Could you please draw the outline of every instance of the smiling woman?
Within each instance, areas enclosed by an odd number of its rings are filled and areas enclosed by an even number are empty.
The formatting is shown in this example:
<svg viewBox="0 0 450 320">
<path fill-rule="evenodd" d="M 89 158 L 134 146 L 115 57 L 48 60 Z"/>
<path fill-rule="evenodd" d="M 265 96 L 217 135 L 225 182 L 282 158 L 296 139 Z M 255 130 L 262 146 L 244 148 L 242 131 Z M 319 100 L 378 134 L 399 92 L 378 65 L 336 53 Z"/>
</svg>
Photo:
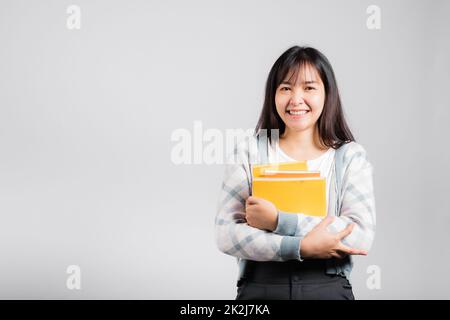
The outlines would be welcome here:
<svg viewBox="0 0 450 320">
<path fill-rule="evenodd" d="M 266 85 L 265 100 L 254 136 L 234 150 L 235 155 L 240 159 L 240 163 L 227 165 L 219 201 L 219 208 L 216 218 L 216 239 L 219 250 L 238 259 L 240 269 L 237 286 L 237 299 L 354 299 L 349 277 L 353 267 L 351 255 L 366 255 L 372 244 L 375 232 L 375 204 L 372 179 L 372 166 L 368 161 L 364 148 L 356 142 L 345 121 L 335 77 L 331 65 L 325 56 L 314 48 L 297 46 L 289 49 L 278 58 L 269 73 Z M 249 159 L 259 159 L 259 163 L 271 163 L 297 161 L 305 161 L 309 170 L 320 171 L 320 175 L 326 178 L 327 194 L 327 215 L 325 219 L 309 215 L 305 212 L 283 212 L 268 200 L 251 195 L 251 164 Z M 256 157 L 250 145 L 258 145 Z"/>
<path fill-rule="evenodd" d="M 321 145 L 318 133 L 314 128 L 316 123 L 321 115 L 323 110 L 325 99 L 325 90 L 324 85 L 318 73 L 315 68 L 305 61 L 304 61 L 288 74 L 285 80 L 278 86 L 275 96 L 275 103 L 278 115 L 282 120 L 285 125 L 285 130 L 280 138 L 280 146 L 283 146 L 289 154 L 294 154 L 293 158 L 303 158 L 316 157 L 313 154 L 295 153 L 295 151 L 300 152 L 304 151 L 288 144 L 285 137 L 294 135 L 298 132 L 303 132 L 309 134 L 308 131 L 312 130 L 315 139 L 319 147 L 314 154 L 319 154 L 326 150 L 326 146 Z"/>
<path fill-rule="evenodd" d="M 279 129 L 280 138 L 288 136 L 293 132 L 299 135 L 310 135 L 313 130 L 314 143 L 322 146 L 337 148 L 341 146 L 346 142 L 355 140 L 345 120 L 338 88 L 333 69 L 327 58 L 316 49 L 308 47 L 292 47 L 281 55 L 276 61 L 269 74 L 266 85 L 264 104 L 255 132 L 264 128 L 271 129 Z M 296 117 L 295 111 L 306 110 L 308 112 L 302 117 Z M 305 142 L 309 139 L 300 139 Z M 295 112 L 292 116 L 290 110 Z"/>
<path fill-rule="evenodd" d="M 324 86 L 316 70 L 312 67 L 304 63 L 301 67 L 299 67 L 281 83 L 277 90 L 275 98 L 275 102 L 278 114 L 286 125 L 286 131 L 307 129 L 308 127 L 312 127 L 322 113 L 325 97 L 325 91 Z M 295 77 L 295 81 L 290 80 Z"/>
</svg>

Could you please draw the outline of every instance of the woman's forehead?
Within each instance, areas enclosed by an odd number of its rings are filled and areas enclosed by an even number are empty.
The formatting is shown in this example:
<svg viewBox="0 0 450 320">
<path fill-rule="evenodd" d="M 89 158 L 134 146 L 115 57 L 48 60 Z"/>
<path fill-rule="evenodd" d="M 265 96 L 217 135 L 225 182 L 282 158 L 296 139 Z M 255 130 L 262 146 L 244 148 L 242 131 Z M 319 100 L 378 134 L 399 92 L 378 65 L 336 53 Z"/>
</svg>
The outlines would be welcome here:
<svg viewBox="0 0 450 320">
<path fill-rule="evenodd" d="M 311 82 L 315 82 L 322 83 L 320 76 L 317 71 L 315 67 L 307 63 L 297 65 L 296 67 L 290 69 L 285 77 L 283 81 L 288 83 L 295 84 L 299 83 L 299 84 L 307 82 L 307 83 Z"/>
</svg>

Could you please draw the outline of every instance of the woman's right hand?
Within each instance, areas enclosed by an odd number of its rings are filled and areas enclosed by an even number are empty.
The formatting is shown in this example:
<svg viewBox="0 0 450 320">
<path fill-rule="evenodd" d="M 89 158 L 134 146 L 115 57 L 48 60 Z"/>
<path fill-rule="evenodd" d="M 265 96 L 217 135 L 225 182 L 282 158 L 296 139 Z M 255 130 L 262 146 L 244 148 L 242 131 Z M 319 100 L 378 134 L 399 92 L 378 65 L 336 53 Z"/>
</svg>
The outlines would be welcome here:
<svg viewBox="0 0 450 320">
<path fill-rule="evenodd" d="M 343 244 L 341 241 L 343 239 L 351 233 L 354 226 L 354 224 L 349 224 L 345 229 L 335 235 L 326 229 L 334 220 L 334 216 L 328 216 L 308 233 L 301 241 L 300 254 L 302 258 L 323 259 L 328 259 L 333 257 L 338 258 L 343 258 L 347 255 L 367 255 L 367 251 L 351 248 Z"/>
</svg>

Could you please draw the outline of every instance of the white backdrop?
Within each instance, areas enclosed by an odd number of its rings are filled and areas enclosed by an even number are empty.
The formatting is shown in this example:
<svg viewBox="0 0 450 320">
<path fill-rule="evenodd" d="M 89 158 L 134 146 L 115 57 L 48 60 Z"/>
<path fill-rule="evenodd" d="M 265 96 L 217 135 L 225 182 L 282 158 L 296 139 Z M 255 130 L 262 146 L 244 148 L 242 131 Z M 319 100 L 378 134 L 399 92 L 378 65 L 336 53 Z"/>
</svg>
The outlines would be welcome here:
<svg viewBox="0 0 450 320">
<path fill-rule="evenodd" d="M 352 275 L 357 299 L 379 299 L 450 298 L 450 252 L 447 247 L 450 240 L 448 199 L 449 127 L 449 8 L 449 1 L 255 1 L 105 1 L 36 1 L 0 0 L 0 298 L 127 299 L 234 299 L 237 270 L 235 259 L 219 252 L 214 243 L 214 219 L 224 166 L 219 164 L 175 165 L 171 159 L 173 131 L 183 128 L 194 134 L 194 121 L 200 121 L 205 129 L 254 129 L 262 105 L 264 85 L 270 68 L 278 56 L 292 45 L 312 45 L 328 56 L 337 77 L 347 118 L 358 142 L 364 146 L 373 165 L 377 214 L 377 235 L 369 257 L 358 257 Z M 81 272 L 81 290 L 70 290 L 66 285 L 69 265 L 79 265 Z M 366 286 L 368 266 L 377 265 L 381 272 L 381 289 L 371 290 Z M 375 5 L 380 9 L 381 29 L 368 29 L 368 6 Z M 80 29 L 67 28 L 70 4 L 80 8 Z"/>
</svg>

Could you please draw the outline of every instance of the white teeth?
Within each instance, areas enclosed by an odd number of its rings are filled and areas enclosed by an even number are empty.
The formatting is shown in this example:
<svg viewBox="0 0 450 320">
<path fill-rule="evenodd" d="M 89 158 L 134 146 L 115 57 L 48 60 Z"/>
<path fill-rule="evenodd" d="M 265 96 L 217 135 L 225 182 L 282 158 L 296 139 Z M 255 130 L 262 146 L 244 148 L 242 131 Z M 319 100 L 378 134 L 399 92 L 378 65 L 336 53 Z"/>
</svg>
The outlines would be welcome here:
<svg viewBox="0 0 450 320">
<path fill-rule="evenodd" d="M 289 113 L 292 115 L 299 115 L 306 114 L 308 111 L 307 110 L 295 111 L 290 110 Z"/>
</svg>

